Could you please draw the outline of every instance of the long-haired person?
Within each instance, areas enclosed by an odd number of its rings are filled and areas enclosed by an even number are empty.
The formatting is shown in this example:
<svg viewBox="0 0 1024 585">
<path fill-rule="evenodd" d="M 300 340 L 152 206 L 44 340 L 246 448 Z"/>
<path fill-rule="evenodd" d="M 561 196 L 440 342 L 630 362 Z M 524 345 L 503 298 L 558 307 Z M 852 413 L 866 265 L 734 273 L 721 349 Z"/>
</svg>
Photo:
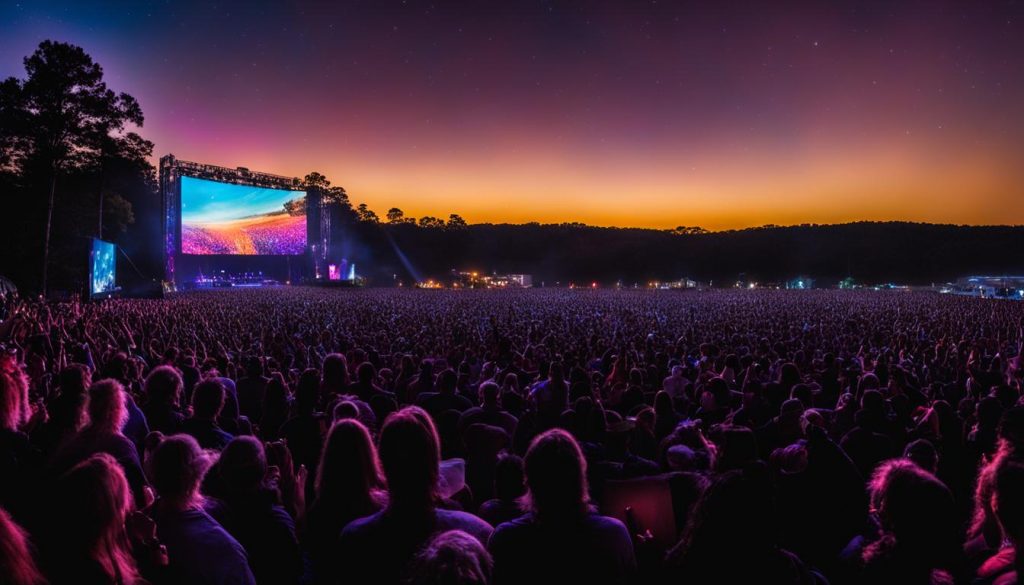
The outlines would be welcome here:
<svg viewBox="0 0 1024 585">
<path fill-rule="evenodd" d="M 880 535 L 863 550 L 864 569 L 863 582 L 872 584 L 925 585 L 951 582 L 960 567 L 960 537 L 952 494 L 942 482 L 909 460 L 898 459 L 885 462 L 875 471 L 870 483 L 870 503 L 880 528 Z"/>
<path fill-rule="evenodd" d="M 233 435 L 221 428 L 218 421 L 226 403 L 226 391 L 224 385 L 219 378 L 210 377 L 195 385 L 192 396 L 192 416 L 184 421 L 181 426 L 181 432 L 186 433 L 194 437 L 202 448 L 220 451 L 233 439 Z"/>
<path fill-rule="evenodd" d="M 29 435 L 22 430 L 29 419 L 30 411 L 27 382 L 19 372 L 7 373 L 0 370 L 0 478 L 0 506 L 12 507 L 21 503 L 29 486 L 27 475 L 37 467 L 40 457 L 30 442 Z"/>
<path fill-rule="evenodd" d="M 166 435 L 174 434 L 180 431 L 185 419 L 184 415 L 181 411 L 181 401 L 183 389 L 183 381 L 181 375 L 175 368 L 168 366 L 159 366 L 150 372 L 146 378 L 144 385 L 145 403 L 142 408 L 151 431 L 159 431 Z"/>
<path fill-rule="evenodd" d="M 4 509 L 0 508 L 0 585 L 44 585 L 46 581 L 36 564 L 28 536 L 22 528 L 18 526 Z"/>
<path fill-rule="evenodd" d="M 223 450 L 215 466 L 220 492 L 206 507 L 207 511 L 246 549 L 250 566 L 258 582 L 262 584 L 296 584 L 303 570 L 302 561 L 293 519 L 279 503 L 279 493 L 268 481 L 268 466 L 263 444 L 250 435 L 234 438 Z"/>
<path fill-rule="evenodd" d="M 170 562 L 166 570 L 169 583 L 199 583 L 215 585 L 255 584 L 255 580 L 249 566 L 246 551 L 228 532 L 203 509 L 203 499 L 199 492 L 202 480 L 209 467 L 209 459 L 194 438 L 188 435 L 180 434 L 165 439 L 155 450 L 150 461 L 154 486 L 158 495 L 151 512 L 160 541 L 165 544 Z"/>
<path fill-rule="evenodd" d="M 407 407 L 388 416 L 380 435 L 379 454 L 388 488 L 388 502 L 384 509 L 368 517 L 351 522 L 342 532 L 339 545 L 340 561 L 337 571 L 353 583 L 400 583 L 409 576 L 410 564 L 415 555 L 434 533 L 460 529 L 483 543 L 489 538 L 493 528 L 481 519 L 467 513 L 442 509 L 437 506 L 440 499 L 438 488 L 440 453 L 438 436 L 426 413 L 417 407 Z"/>
<path fill-rule="evenodd" d="M 742 470 L 728 471 L 718 476 L 704 492 L 695 504 L 680 541 L 667 555 L 667 573 L 674 576 L 671 582 L 700 584 L 723 583 L 761 583 L 811 585 L 814 581 L 812 574 L 795 555 L 779 547 L 777 539 L 778 521 L 768 472 L 762 466 L 754 465 Z"/>
<path fill-rule="evenodd" d="M 341 530 L 353 520 L 368 516 L 380 510 L 386 501 L 386 493 L 376 448 L 365 425 L 353 419 L 343 419 L 334 424 L 328 434 L 315 479 L 315 497 L 308 510 L 304 541 L 318 583 L 335 582 L 330 576 L 335 567 L 332 558 L 336 551 Z"/>
<path fill-rule="evenodd" d="M 1024 463 L 1024 406 L 1016 406 L 1003 413 L 998 430 L 996 449 L 991 458 L 984 463 L 979 471 L 974 496 L 974 512 L 967 534 L 968 541 L 966 547 L 968 555 L 977 558 L 983 558 L 999 548 L 1002 534 L 992 505 L 996 482 L 995 478 L 1000 468 L 1011 462 Z"/>
<path fill-rule="evenodd" d="M 1017 553 L 1024 545 L 1024 462 L 1010 461 L 1000 467 L 995 477 L 993 505 L 1003 537 L 1001 548 L 978 569 L 976 583 L 980 585 L 1016 585 L 1019 581 L 1019 576 L 1024 573 L 1024 555 Z"/>
<path fill-rule="evenodd" d="M 48 420 L 33 438 L 34 443 L 47 455 L 51 455 L 65 442 L 75 435 L 88 421 L 87 409 L 89 388 L 91 384 L 91 372 L 88 367 L 82 364 L 71 364 L 61 370 L 59 376 L 59 393 L 47 402 Z"/>
<path fill-rule="evenodd" d="M 594 513 L 590 505 L 586 472 L 586 462 L 578 445 L 571 435 L 560 429 L 552 429 L 534 438 L 525 457 L 528 514 L 497 527 L 489 543 L 489 548 L 494 558 L 494 584 L 533 583 L 537 582 L 614 584 L 630 582 L 636 571 L 636 561 L 631 539 L 625 526 L 617 520 Z"/>
<path fill-rule="evenodd" d="M 325 356 L 322 366 L 322 377 L 320 385 L 321 392 L 324 396 L 339 395 L 347 394 L 350 382 L 347 358 L 343 354 L 337 353 L 332 353 Z"/>
<path fill-rule="evenodd" d="M 54 469 L 60 472 L 66 470 L 96 453 L 108 453 L 120 464 L 129 483 L 137 506 L 142 507 L 147 504 L 146 481 L 135 443 L 125 436 L 122 430 L 128 418 L 126 402 L 126 394 L 120 382 L 112 379 L 105 379 L 92 384 L 89 390 L 88 411 L 89 423 L 61 449 L 56 453 L 53 464 Z"/>
<path fill-rule="evenodd" d="M 122 467 L 107 453 L 97 453 L 74 467 L 58 480 L 48 517 L 42 548 L 49 580 L 55 585 L 63 584 L 130 585 L 144 583 L 132 553 L 132 545 L 127 532 L 126 523 L 135 505 Z"/>
<path fill-rule="evenodd" d="M 281 426 L 288 420 L 291 404 L 289 387 L 280 373 L 276 373 L 267 384 L 265 390 L 261 407 L 261 417 L 258 421 L 259 433 L 262 438 L 267 441 L 279 439 Z"/>
</svg>

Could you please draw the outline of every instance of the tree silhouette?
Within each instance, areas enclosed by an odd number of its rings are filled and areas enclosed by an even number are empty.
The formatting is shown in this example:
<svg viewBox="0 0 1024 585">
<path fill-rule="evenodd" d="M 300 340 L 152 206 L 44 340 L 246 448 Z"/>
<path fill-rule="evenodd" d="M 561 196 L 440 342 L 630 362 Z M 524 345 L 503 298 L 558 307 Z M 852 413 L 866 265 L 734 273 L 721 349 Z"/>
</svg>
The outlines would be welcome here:
<svg viewBox="0 0 1024 585">
<path fill-rule="evenodd" d="M 334 203 L 340 205 L 346 211 L 351 211 L 351 204 L 346 190 L 340 186 L 335 186 L 327 189 L 322 195 L 324 200 L 330 203 Z"/>
<path fill-rule="evenodd" d="M 443 228 L 445 224 L 444 220 L 431 216 L 425 216 L 419 219 L 419 226 L 423 228 Z"/>
<path fill-rule="evenodd" d="M 300 183 L 301 188 L 308 190 L 319 189 L 322 199 L 325 203 L 341 205 L 343 215 L 351 215 L 353 212 L 348 195 L 344 187 L 338 186 L 331 186 L 331 181 L 324 175 L 315 171 L 307 174 Z"/>
<path fill-rule="evenodd" d="M 316 188 L 324 190 L 328 189 L 330 185 L 330 182 L 324 174 L 314 171 L 307 174 L 302 181 L 301 186 L 306 189 L 311 189 Z"/>
<path fill-rule="evenodd" d="M 20 80 L 12 77 L 0 82 L 0 171 L 12 175 L 18 173 L 26 151 L 26 126 L 28 117 L 24 105 L 24 94 Z"/>
<path fill-rule="evenodd" d="M 468 226 L 467 222 L 459 215 L 457 214 L 450 214 L 447 226 L 450 229 L 462 229 Z"/>
<path fill-rule="evenodd" d="M 708 230 L 698 226 L 686 227 L 688 226 L 679 226 L 669 231 L 675 235 L 694 235 L 705 234 L 709 233 Z"/>
<path fill-rule="evenodd" d="M 287 201 L 283 205 L 285 211 L 291 216 L 298 216 L 306 214 L 306 198 L 302 197 Z"/>
<path fill-rule="evenodd" d="M 374 224 L 379 223 L 379 218 L 376 213 L 369 209 L 365 203 L 360 203 L 356 210 L 359 221 Z"/>
<path fill-rule="evenodd" d="M 404 213 L 400 208 L 394 207 L 387 210 L 386 217 L 389 224 L 397 224 L 402 222 L 404 218 Z"/>
<path fill-rule="evenodd" d="M 134 98 L 126 94 L 117 94 L 106 87 L 102 69 L 82 48 L 66 43 L 43 41 L 34 53 L 23 61 L 27 75 L 23 82 L 13 78 L 5 80 L 0 91 L 0 117 L 14 121 L 14 127 L 3 131 L 0 140 L 4 154 L 0 156 L 0 165 L 22 169 L 26 164 L 36 168 L 45 178 L 47 198 L 42 267 L 41 287 L 43 294 L 47 293 L 51 237 L 56 193 L 59 178 L 98 164 L 102 169 L 108 158 L 117 154 L 122 148 L 137 149 L 140 140 L 120 136 L 126 124 L 142 125 L 142 112 Z M 101 171 L 97 189 L 99 194 L 103 193 L 103 175 Z"/>
</svg>

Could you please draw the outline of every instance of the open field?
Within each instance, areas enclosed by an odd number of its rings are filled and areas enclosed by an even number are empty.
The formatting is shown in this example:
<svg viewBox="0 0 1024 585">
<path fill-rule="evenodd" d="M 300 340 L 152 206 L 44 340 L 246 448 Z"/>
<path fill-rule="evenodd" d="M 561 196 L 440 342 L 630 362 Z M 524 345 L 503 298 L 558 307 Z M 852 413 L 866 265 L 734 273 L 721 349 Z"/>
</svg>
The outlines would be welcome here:
<svg viewBox="0 0 1024 585">
<path fill-rule="evenodd" d="M 306 240 L 306 217 L 283 214 L 272 214 L 245 218 L 224 222 L 183 224 L 182 229 L 182 253 L 202 255 L 213 254 L 265 255 L 297 255 L 305 252 Z"/>
</svg>

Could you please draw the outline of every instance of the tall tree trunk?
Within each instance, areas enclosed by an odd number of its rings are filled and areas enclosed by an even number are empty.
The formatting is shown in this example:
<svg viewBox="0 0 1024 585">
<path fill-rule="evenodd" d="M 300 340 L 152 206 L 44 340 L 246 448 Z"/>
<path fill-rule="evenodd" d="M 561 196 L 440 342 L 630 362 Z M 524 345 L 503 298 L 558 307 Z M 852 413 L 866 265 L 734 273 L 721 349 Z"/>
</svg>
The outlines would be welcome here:
<svg viewBox="0 0 1024 585">
<path fill-rule="evenodd" d="M 41 291 L 44 298 L 46 298 L 48 291 L 48 270 L 50 246 L 52 219 L 54 204 L 56 180 L 57 176 L 56 171 L 52 171 L 51 177 L 48 201 L 47 217 L 44 242 Z"/>
<path fill-rule="evenodd" d="M 98 225 L 97 238 L 101 240 L 103 239 L 103 217 L 104 195 L 103 191 L 105 176 L 105 165 L 101 159 L 98 184 Z"/>
</svg>

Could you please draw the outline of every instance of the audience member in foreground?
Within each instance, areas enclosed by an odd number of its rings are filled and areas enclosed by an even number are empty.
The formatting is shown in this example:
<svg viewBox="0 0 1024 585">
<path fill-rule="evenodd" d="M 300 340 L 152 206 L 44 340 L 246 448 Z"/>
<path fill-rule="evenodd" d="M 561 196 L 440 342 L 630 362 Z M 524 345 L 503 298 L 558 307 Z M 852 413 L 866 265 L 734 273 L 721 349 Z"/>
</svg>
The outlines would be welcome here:
<svg viewBox="0 0 1024 585">
<path fill-rule="evenodd" d="M 305 542 L 316 578 L 319 583 L 335 582 L 338 578 L 335 557 L 338 551 L 338 539 L 343 528 L 354 520 L 371 515 L 382 508 L 387 499 L 376 448 L 366 427 L 355 419 L 337 421 L 329 431 L 315 481 L 315 498 L 308 511 L 305 535 Z"/>
<path fill-rule="evenodd" d="M 779 546 L 776 536 L 779 521 L 766 468 L 759 464 L 753 464 L 742 470 L 732 470 L 719 475 L 706 490 L 695 505 L 680 542 L 669 554 L 669 563 L 674 569 L 675 579 L 666 582 L 691 583 L 752 583 L 757 582 L 791 585 L 814 585 L 816 579 L 797 556 Z"/>
<path fill-rule="evenodd" d="M 379 451 L 382 466 L 389 490 L 389 498 L 385 509 L 368 517 L 352 522 L 342 532 L 339 544 L 338 572 L 354 582 L 399 583 L 409 577 L 413 558 L 434 533 L 460 529 L 485 544 L 492 533 L 492 527 L 473 515 L 439 507 L 440 497 L 437 491 L 439 473 L 440 451 L 437 434 L 426 412 L 414 407 L 408 407 L 389 416 L 381 431 Z"/>
<path fill-rule="evenodd" d="M 33 552 L 28 536 L 22 528 L 16 524 L 6 511 L 0 508 L 0 583 L 7 585 L 42 585 L 46 582 L 34 559 Z"/>
<path fill-rule="evenodd" d="M 534 439 L 525 457 L 528 514 L 499 526 L 491 537 L 489 548 L 495 560 L 495 584 L 536 583 L 565 583 L 569 582 L 617 584 L 630 582 L 636 570 L 636 562 L 630 536 L 623 524 L 617 520 L 595 514 L 590 505 L 586 476 L 586 463 L 576 441 L 564 430 L 554 429 L 540 435 Z"/>
<path fill-rule="evenodd" d="M 304 570 L 293 520 L 279 503 L 279 495 L 275 488 L 267 485 L 268 471 L 264 446 L 254 437 L 245 436 L 233 439 L 225 448 L 209 473 L 212 492 L 218 497 L 209 500 L 206 509 L 245 549 L 253 574 L 259 584 L 296 584 Z"/>
<path fill-rule="evenodd" d="M 438 535 L 430 541 L 416 559 L 411 581 L 411 585 L 487 585 L 491 584 L 492 559 L 484 547 L 477 539 L 462 531 L 452 530 Z"/>
<path fill-rule="evenodd" d="M 871 504 L 880 528 L 878 538 L 864 549 L 865 581 L 872 583 L 902 585 L 941 583 L 951 583 L 956 572 L 961 569 L 959 541 L 952 496 L 947 487 L 928 472 L 909 460 L 891 460 L 881 465 L 876 471 L 870 486 Z"/>
<path fill-rule="evenodd" d="M 143 583 L 127 530 L 129 518 L 134 508 L 132 496 L 122 468 L 114 458 L 105 453 L 99 453 L 78 464 L 60 478 L 55 494 L 53 510 L 48 511 L 48 524 L 44 540 L 49 556 L 46 563 L 50 571 L 49 578 L 52 584 L 119 585 L 133 585 Z"/>
<path fill-rule="evenodd" d="M 248 585 L 256 582 L 250 569 L 246 551 L 226 530 L 203 509 L 203 498 L 198 491 L 209 465 L 208 459 L 192 436 L 180 434 L 167 438 L 155 449 L 152 460 L 153 481 L 158 497 L 152 508 L 152 516 L 156 523 L 158 539 L 167 547 L 169 562 L 166 572 L 166 583 L 201 583 L 213 585 Z"/>
</svg>

